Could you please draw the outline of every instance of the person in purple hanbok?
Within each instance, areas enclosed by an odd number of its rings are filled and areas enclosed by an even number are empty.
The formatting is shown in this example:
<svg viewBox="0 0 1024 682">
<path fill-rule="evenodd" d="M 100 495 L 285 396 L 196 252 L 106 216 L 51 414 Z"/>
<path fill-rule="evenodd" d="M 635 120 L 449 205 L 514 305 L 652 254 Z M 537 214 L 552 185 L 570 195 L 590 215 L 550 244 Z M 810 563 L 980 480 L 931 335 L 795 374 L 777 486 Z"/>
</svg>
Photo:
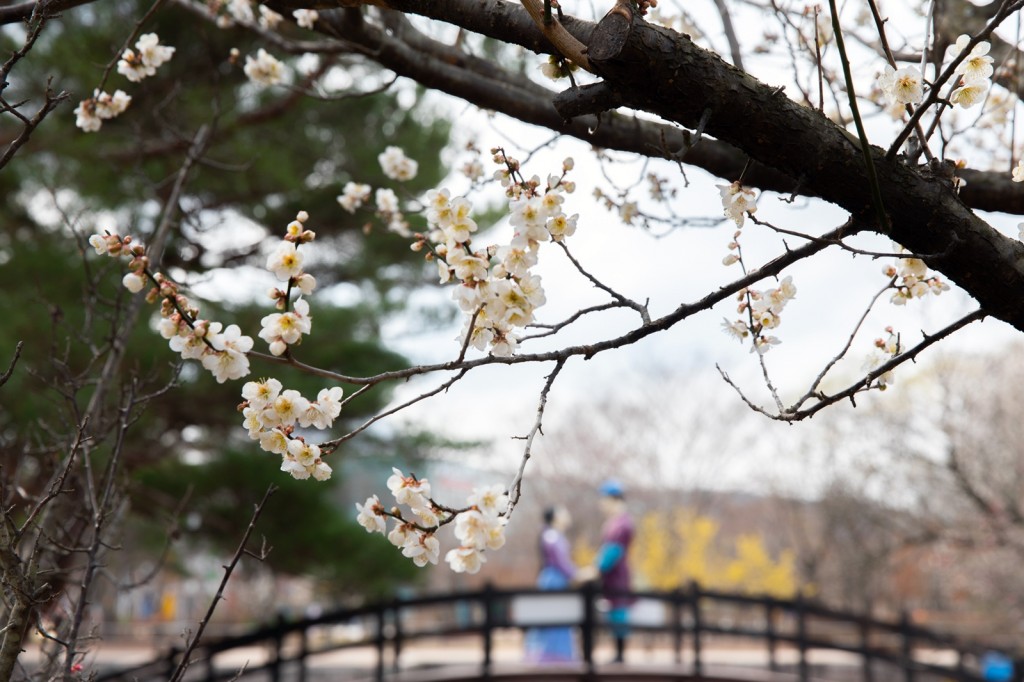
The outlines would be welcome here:
<svg viewBox="0 0 1024 682">
<path fill-rule="evenodd" d="M 537 587 L 544 590 L 559 590 L 569 588 L 578 570 L 571 559 L 570 545 L 565 533 L 571 524 L 571 517 L 563 506 L 547 508 L 544 513 L 544 528 L 540 537 L 540 553 L 542 566 L 537 581 Z M 527 660 L 537 663 L 552 663 L 573 661 L 577 658 L 575 641 L 571 627 L 540 627 L 527 632 L 525 645 Z"/>
</svg>

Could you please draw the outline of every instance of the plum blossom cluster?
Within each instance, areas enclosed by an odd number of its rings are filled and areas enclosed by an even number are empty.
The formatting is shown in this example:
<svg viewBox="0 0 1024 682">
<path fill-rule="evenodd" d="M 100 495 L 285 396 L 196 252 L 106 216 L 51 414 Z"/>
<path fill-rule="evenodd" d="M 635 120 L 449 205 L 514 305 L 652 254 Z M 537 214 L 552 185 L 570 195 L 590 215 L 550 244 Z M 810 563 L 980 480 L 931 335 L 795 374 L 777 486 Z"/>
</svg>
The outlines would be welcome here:
<svg viewBox="0 0 1024 682">
<path fill-rule="evenodd" d="M 720 192 L 724 213 L 726 217 L 734 221 L 738 227 L 742 228 L 747 214 L 753 214 L 756 210 L 756 193 L 748 187 L 744 187 L 738 180 L 728 185 L 716 185 Z"/>
<path fill-rule="evenodd" d="M 132 99 L 123 90 L 116 90 L 112 95 L 104 91 L 94 90 L 93 96 L 80 102 L 74 111 L 76 118 L 76 126 L 86 132 L 96 132 L 102 127 L 103 121 L 117 117 L 126 110 Z"/>
<path fill-rule="evenodd" d="M 951 102 L 964 108 L 970 108 L 981 101 L 990 88 L 991 84 L 990 80 L 994 72 L 993 59 L 989 54 L 991 44 L 987 41 L 979 41 L 957 66 L 954 72 L 959 78 L 957 86 L 950 95 Z M 964 34 L 959 36 L 955 44 L 947 50 L 947 59 L 957 57 L 964 53 L 971 40 L 969 35 Z"/>
<path fill-rule="evenodd" d="M 415 178 L 418 171 L 418 163 L 414 160 L 406 156 L 405 152 L 400 147 L 394 146 L 388 146 L 378 157 L 378 161 L 385 175 L 391 179 L 399 181 L 407 181 Z"/>
<path fill-rule="evenodd" d="M 313 9 L 299 9 L 293 11 L 293 16 L 298 26 L 307 29 L 313 29 L 315 24 L 319 17 L 317 10 Z"/>
<path fill-rule="evenodd" d="M 367 184 L 347 182 L 337 200 L 343 210 L 353 213 L 374 201 L 376 215 L 386 223 L 389 230 L 414 239 L 412 249 L 426 252 L 426 259 L 436 262 L 440 283 L 459 282 L 452 296 L 468 317 L 461 341 L 501 357 L 513 355 L 520 339 L 515 331 L 533 322 L 534 311 L 546 301 L 540 278 L 530 271 L 536 264 L 540 243 L 548 241 L 561 241 L 575 233 L 578 217 L 563 212 L 564 195 L 576 189 L 574 183 L 565 179 L 573 164 L 572 159 L 564 160 L 561 175 L 551 175 L 544 184 L 537 176 L 526 181 L 519 172 L 519 162 L 506 157 L 502 150 L 494 149 L 494 161 L 504 166 L 494 174 L 504 187 L 509 198 L 510 222 L 515 231 L 510 244 L 477 249 L 471 239 L 479 228 L 472 215 L 472 205 L 465 197 L 453 196 L 447 188 L 427 192 L 425 211 L 429 229 L 426 234 L 412 234 L 393 189 L 381 188 L 375 191 Z M 385 175 L 395 180 L 407 180 L 415 176 L 418 165 L 397 147 L 389 147 L 377 158 Z"/>
<path fill-rule="evenodd" d="M 148 33 L 141 36 L 136 43 L 135 50 L 126 49 L 117 64 L 117 71 L 130 81 L 137 82 L 154 75 L 159 67 L 171 59 L 175 51 L 175 47 L 160 45 L 158 34 Z"/>
<path fill-rule="evenodd" d="M 126 49 L 117 64 L 117 71 L 130 81 L 137 82 L 156 73 L 157 68 L 171 59 L 175 51 L 174 47 L 161 45 L 157 34 L 149 33 L 141 36 L 136 42 L 135 50 Z M 103 121 L 112 119 L 123 113 L 131 102 L 131 97 L 121 90 L 117 90 L 112 94 L 96 89 L 91 97 L 81 101 L 74 111 L 76 118 L 76 126 L 86 132 L 97 132 L 102 127 Z"/>
<path fill-rule="evenodd" d="M 249 374 L 248 352 L 253 348 L 253 339 L 243 335 L 237 324 L 224 328 L 221 323 L 200 318 L 198 308 L 180 292 L 177 284 L 160 273 L 151 273 L 145 248 L 134 243 L 131 237 L 106 233 L 91 235 L 89 242 L 97 254 L 130 259 L 122 284 L 133 293 L 141 292 L 151 281 L 153 286 L 146 297 L 151 302 L 161 301 L 158 331 L 169 343 L 170 348 L 186 359 L 197 359 L 221 384 L 229 379 L 239 379 Z M 304 398 L 297 390 L 286 390 L 278 379 L 271 378 L 246 382 L 242 389 L 243 401 L 239 407 L 247 433 L 263 450 L 282 456 L 281 470 L 298 479 L 328 480 L 333 470 L 323 459 L 322 447 L 308 442 L 296 429 L 329 429 L 341 412 L 343 392 L 339 386 L 321 390 L 314 401 Z M 270 295 L 280 312 L 263 317 L 260 336 L 268 343 L 273 354 L 280 355 L 312 330 L 308 304 L 301 296 L 311 294 L 316 286 L 316 280 L 302 269 L 303 257 L 297 246 L 315 240 L 315 233 L 304 226 L 309 214 L 301 210 L 287 227 L 283 240 L 268 257 L 266 266 L 285 286 L 271 290 Z M 289 311 L 289 303 L 293 290 L 299 290 L 300 296 Z"/>
<path fill-rule="evenodd" d="M 247 55 L 243 71 L 250 81 L 260 86 L 267 87 L 282 83 L 285 79 L 287 70 L 284 64 L 261 47 L 255 57 Z"/>
<path fill-rule="evenodd" d="M 472 216 L 472 204 L 463 197 L 452 197 L 447 188 L 428 192 L 426 217 L 431 231 L 426 235 L 418 235 L 413 249 L 429 248 L 428 259 L 436 260 L 440 283 L 458 282 L 452 296 L 468 318 L 460 340 L 479 350 L 489 350 L 494 356 L 507 357 L 514 353 L 520 340 L 516 330 L 533 323 L 535 310 L 547 301 L 540 278 L 530 270 L 537 264 L 540 244 L 549 241 L 560 242 L 576 233 L 578 214 L 568 215 L 562 210 L 564 194 L 573 191 L 574 185 L 564 179 L 573 166 L 572 158 L 564 160 L 561 174 L 549 176 L 543 183 L 537 176 L 527 180 L 519 173 L 519 162 L 506 156 L 502 150 L 496 148 L 493 152 L 495 161 L 505 166 L 495 174 L 506 188 L 513 236 L 509 244 L 476 249 L 471 239 L 478 227 Z"/>
<path fill-rule="evenodd" d="M 903 305 L 913 298 L 921 298 L 929 294 L 939 295 L 944 291 L 949 290 L 949 286 L 937 274 L 929 274 L 927 266 L 920 258 L 902 258 L 895 264 L 889 264 L 883 268 L 883 274 L 892 279 L 894 291 L 890 300 L 894 305 Z"/>
<path fill-rule="evenodd" d="M 736 311 L 741 315 L 746 314 L 747 320 L 738 319 L 731 322 L 727 317 L 722 324 L 723 330 L 741 342 L 749 336 L 753 339 L 750 351 L 763 354 L 781 342 L 777 337 L 765 334 L 766 330 L 775 329 L 780 325 L 782 312 L 788 302 L 794 299 L 797 291 L 791 277 L 787 276 L 779 283 L 778 287 L 761 291 L 746 289 L 739 292 L 737 296 L 739 303 Z"/>
<path fill-rule="evenodd" d="M 329 429 L 341 412 L 343 391 L 339 386 L 321 390 L 315 401 L 308 400 L 295 390 L 285 390 L 279 380 L 271 378 L 246 383 L 242 389 L 243 402 L 238 406 L 244 417 L 243 425 L 251 439 L 258 441 L 262 450 L 282 456 L 281 470 L 300 480 L 311 478 L 323 482 L 331 477 L 332 469 L 323 459 L 320 446 L 308 443 L 304 437 L 295 433 L 296 426 L 304 428 Z"/>
<path fill-rule="evenodd" d="M 132 237 L 106 233 L 92 235 L 88 241 L 98 255 L 130 258 L 128 266 L 129 271 L 122 280 L 123 285 L 134 294 L 141 291 L 150 283 L 154 284 L 146 296 L 149 302 L 161 301 L 159 331 L 162 337 L 168 340 L 170 348 L 186 359 L 197 359 L 220 383 L 249 374 L 249 362 L 247 354 L 253 347 L 253 338 L 241 334 L 240 327 L 231 324 L 226 328 L 219 322 L 204 320 L 199 317 L 199 309 L 179 291 L 177 284 L 160 273 L 152 274 L 149 270 L 149 261 L 143 246 L 132 243 Z"/>
<path fill-rule="evenodd" d="M 877 337 L 874 342 L 874 349 L 863 362 L 862 371 L 871 372 L 898 355 L 904 351 L 898 334 L 896 334 L 891 326 L 884 328 L 888 335 L 885 339 Z M 890 369 L 877 377 L 877 388 L 884 390 L 894 382 L 894 372 Z"/>
<path fill-rule="evenodd" d="M 275 303 L 275 307 L 282 312 L 270 314 L 262 318 L 259 336 L 268 344 L 270 352 L 276 356 L 284 355 L 289 346 L 301 343 L 302 337 L 311 333 L 312 319 L 307 301 L 302 296 L 311 294 L 316 286 L 315 278 L 303 270 L 304 257 L 298 246 L 315 240 L 315 232 L 304 228 L 309 216 L 307 212 L 301 210 L 287 227 L 284 238 L 267 258 L 266 267 L 280 281 L 285 283 L 285 289 L 277 287 L 271 289 L 268 294 Z M 297 288 L 301 296 L 289 307 L 291 292 Z"/>
<path fill-rule="evenodd" d="M 361 504 L 356 504 L 358 521 L 368 532 L 382 534 L 418 566 L 438 563 L 441 549 L 436 533 L 442 526 L 454 523 L 454 533 L 459 545 L 446 552 L 445 559 L 453 571 L 460 573 L 476 573 L 486 560 L 485 551 L 500 549 L 505 543 L 505 530 L 507 521 L 508 495 L 502 486 L 494 485 L 475 488 L 467 500 L 466 508 L 455 509 L 438 504 L 431 497 L 431 487 L 428 480 L 405 474 L 396 467 L 387 481 L 387 485 L 397 504 L 409 508 L 405 513 L 400 506 L 386 507 L 375 494 Z M 392 529 L 388 531 L 388 518 L 393 520 Z"/>
<path fill-rule="evenodd" d="M 647 219 L 641 212 L 637 202 L 623 199 L 619 201 L 608 195 L 600 188 L 593 189 L 593 197 L 597 200 L 603 203 L 606 209 L 613 212 L 617 212 L 621 221 L 627 225 L 632 225 L 636 219 L 640 218 L 644 223 Z"/>
<path fill-rule="evenodd" d="M 970 108 L 983 100 L 991 85 L 990 80 L 994 72 L 993 59 L 989 54 L 990 42 L 980 41 L 972 47 L 970 53 L 963 54 L 972 40 L 969 35 L 963 34 L 957 39 L 956 43 L 948 48 L 946 56 L 947 61 L 963 56 L 963 60 L 954 68 L 954 76 L 957 80 L 949 98 L 950 103 L 965 108 Z M 921 71 L 916 66 L 910 65 L 897 69 L 887 64 L 884 71 L 879 77 L 877 83 L 883 94 L 887 97 L 889 104 L 898 107 L 909 104 L 918 104 L 924 99 L 925 85 Z"/>
<path fill-rule="evenodd" d="M 384 222 L 388 230 L 406 238 L 412 237 L 412 233 L 401 207 L 399 199 L 394 190 L 389 188 L 378 188 L 375 192 L 370 185 L 349 181 L 343 188 L 342 193 L 336 197 L 338 204 L 347 212 L 353 214 L 373 199 L 376 216 Z M 405 155 L 404 151 L 398 147 L 390 146 L 377 157 L 382 170 L 387 177 L 400 181 L 412 180 L 418 172 L 418 163 Z"/>
</svg>

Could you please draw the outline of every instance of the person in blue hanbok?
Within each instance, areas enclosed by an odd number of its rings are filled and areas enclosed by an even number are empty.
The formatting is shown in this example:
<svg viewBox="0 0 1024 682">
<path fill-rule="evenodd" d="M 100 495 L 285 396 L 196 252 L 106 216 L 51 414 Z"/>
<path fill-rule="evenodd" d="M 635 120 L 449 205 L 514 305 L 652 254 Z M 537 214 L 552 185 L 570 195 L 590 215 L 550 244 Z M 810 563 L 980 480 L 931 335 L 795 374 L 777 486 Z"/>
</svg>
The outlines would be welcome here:
<svg viewBox="0 0 1024 682">
<path fill-rule="evenodd" d="M 576 574 L 577 570 L 571 558 L 570 544 L 565 534 L 571 524 L 571 518 L 564 506 L 545 509 L 544 516 L 545 527 L 540 536 L 540 552 L 542 565 L 537 581 L 537 587 L 544 590 L 557 590 L 569 588 Z M 537 663 L 553 663 L 574 661 L 577 657 L 574 637 L 571 627 L 544 627 L 531 629 L 526 636 L 526 660 Z"/>
</svg>

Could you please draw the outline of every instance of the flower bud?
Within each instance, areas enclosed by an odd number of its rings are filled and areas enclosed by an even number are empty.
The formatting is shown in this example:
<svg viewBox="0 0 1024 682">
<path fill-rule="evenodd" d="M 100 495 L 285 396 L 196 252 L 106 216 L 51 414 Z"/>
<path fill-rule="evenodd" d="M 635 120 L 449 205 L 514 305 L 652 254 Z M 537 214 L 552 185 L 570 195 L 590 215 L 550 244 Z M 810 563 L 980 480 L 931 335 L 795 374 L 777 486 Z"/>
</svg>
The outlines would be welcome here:
<svg viewBox="0 0 1024 682">
<path fill-rule="evenodd" d="M 137 274 L 132 272 L 127 274 L 126 274 L 122 280 L 123 285 L 133 294 L 141 291 L 145 284 L 145 280 Z"/>
</svg>

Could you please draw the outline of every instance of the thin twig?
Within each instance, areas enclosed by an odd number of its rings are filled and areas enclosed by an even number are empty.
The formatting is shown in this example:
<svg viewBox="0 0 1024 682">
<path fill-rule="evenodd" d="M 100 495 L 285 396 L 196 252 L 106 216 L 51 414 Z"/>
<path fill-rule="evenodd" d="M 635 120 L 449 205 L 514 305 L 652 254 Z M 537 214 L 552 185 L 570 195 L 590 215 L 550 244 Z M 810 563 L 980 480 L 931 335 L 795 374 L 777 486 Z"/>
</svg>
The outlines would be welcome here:
<svg viewBox="0 0 1024 682">
<path fill-rule="evenodd" d="M 331 453 L 342 443 L 354 437 L 378 421 L 405 409 L 412 405 L 425 399 L 446 391 L 459 380 L 464 377 L 469 370 L 465 368 L 454 377 L 438 386 L 432 390 L 421 394 L 389 410 L 376 414 L 354 430 L 336 439 L 320 444 L 322 452 Z"/>
<path fill-rule="evenodd" d="M 720 366 L 715 365 L 724 381 L 735 390 L 743 402 L 752 410 L 777 421 L 796 422 L 811 417 L 824 408 L 848 398 L 853 399 L 857 394 L 870 389 L 874 381 L 886 373 L 908 361 L 912 361 L 927 348 L 973 322 L 984 319 L 988 314 L 983 310 L 979 309 L 957 320 L 933 335 L 924 334 L 924 339 L 910 350 L 895 356 L 843 390 L 831 395 L 820 393 L 814 396 L 819 401 L 807 409 L 786 410 L 776 413 L 771 412 L 751 401 Z"/>
<path fill-rule="evenodd" d="M 12 375 L 19 359 L 24 345 L 24 341 L 18 341 L 11 361 L 9 364 L 8 368 L 0 377 L 0 386 L 5 385 Z"/>
<path fill-rule="evenodd" d="M 650 324 L 651 320 L 649 313 L 646 306 L 636 302 L 620 294 L 601 282 L 586 270 L 582 265 L 570 252 L 564 241 L 558 241 L 556 245 L 560 246 L 567 257 L 577 270 L 582 275 L 596 287 L 607 293 L 622 305 L 634 309 L 639 313 L 644 324 Z"/>
<path fill-rule="evenodd" d="M 829 0 L 832 24 L 843 70 L 849 104 L 858 134 L 871 194 L 872 202 L 878 222 L 878 228 L 884 233 L 888 233 L 890 228 L 875 167 L 871 146 L 868 140 L 858 106 L 851 69 L 839 20 L 836 0 Z"/>
<path fill-rule="evenodd" d="M 531 457 L 534 440 L 537 434 L 542 432 L 543 418 L 549 392 L 556 378 L 567 361 L 563 359 L 556 362 L 555 366 L 547 378 L 539 397 L 536 421 L 525 439 L 526 443 L 517 473 L 509 487 L 509 499 L 506 516 L 510 516 L 521 497 L 521 489 L 527 463 Z"/>
<path fill-rule="evenodd" d="M 270 484 L 259 503 L 254 506 L 253 513 L 240 541 L 229 563 L 223 567 L 225 572 L 216 592 L 196 632 L 188 642 L 177 667 L 168 682 L 180 682 L 188 669 L 191 657 L 215 611 L 219 601 L 223 599 L 223 595 L 232 573 L 246 551 L 246 545 L 267 502 L 278 488 Z"/>
</svg>

